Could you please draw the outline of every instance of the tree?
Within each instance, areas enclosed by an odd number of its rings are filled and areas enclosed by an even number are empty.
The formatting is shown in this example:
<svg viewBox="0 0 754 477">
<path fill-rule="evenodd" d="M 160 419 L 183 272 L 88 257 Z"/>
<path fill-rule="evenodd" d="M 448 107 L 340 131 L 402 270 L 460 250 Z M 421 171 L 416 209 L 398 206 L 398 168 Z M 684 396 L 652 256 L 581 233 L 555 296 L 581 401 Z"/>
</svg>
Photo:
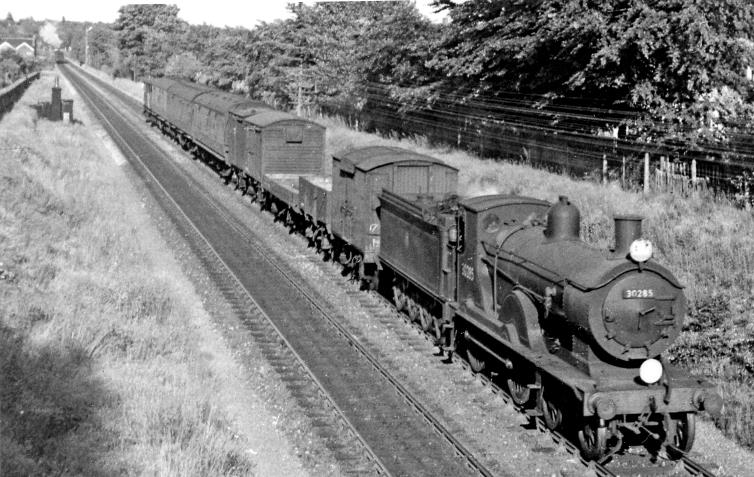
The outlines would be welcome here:
<svg viewBox="0 0 754 477">
<path fill-rule="evenodd" d="M 422 81 L 424 46 L 420 39 L 435 32 L 431 24 L 420 15 L 413 4 L 406 2 L 326 2 L 309 6 L 302 3 L 288 5 L 294 17 L 288 20 L 262 25 L 253 32 L 254 45 L 247 52 L 250 72 L 248 80 L 252 90 L 259 96 L 272 98 L 281 105 L 290 106 L 299 104 L 327 109 L 347 117 L 357 117 L 373 97 L 372 82 L 407 86 Z"/>
<path fill-rule="evenodd" d="M 104 66 L 112 67 L 115 63 L 116 51 L 116 36 L 114 31 L 106 25 L 102 24 L 95 24 L 88 33 L 89 57 L 92 66 L 96 68 L 101 68 Z"/>
<path fill-rule="evenodd" d="M 708 114 L 716 111 L 719 123 L 736 128 L 743 117 L 750 117 L 751 84 L 744 81 L 742 69 L 754 59 L 754 45 L 751 41 L 754 22 L 754 6 L 746 0 L 543 0 L 535 3 L 510 0 L 470 0 L 462 4 L 449 0 L 436 0 L 436 6 L 449 10 L 451 22 L 443 44 L 430 64 L 450 77 L 444 86 L 449 90 L 464 90 L 467 95 L 498 95 L 501 91 L 542 95 L 549 101 L 570 101 L 574 98 L 600 98 L 603 107 L 641 111 L 643 120 L 635 123 L 648 134 L 674 140 L 709 138 L 719 129 L 710 127 Z M 662 122 L 662 129 L 649 132 L 647 120 Z"/>
<path fill-rule="evenodd" d="M 193 53 L 187 52 L 186 52 L 171 56 L 165 68 L 165 75 L 167 76 L 181 78 L 191 80 L 195 80 L 198 74 L 202 69 L 202 65 Z"/>
<path fill-rule="evenodd" d="M 149 75 L 161 76 L 168 58 L 179 51 L 179 40 L 187 27 L 186 23 L 178 18 L 179 9 L 176 5 L 154 4 L 130 4 L 121 7 L 113 29 L 118 32 L 118 47 L 123 55 L 125 62 L 132 71 L 134 77 Z"/>
</svg>

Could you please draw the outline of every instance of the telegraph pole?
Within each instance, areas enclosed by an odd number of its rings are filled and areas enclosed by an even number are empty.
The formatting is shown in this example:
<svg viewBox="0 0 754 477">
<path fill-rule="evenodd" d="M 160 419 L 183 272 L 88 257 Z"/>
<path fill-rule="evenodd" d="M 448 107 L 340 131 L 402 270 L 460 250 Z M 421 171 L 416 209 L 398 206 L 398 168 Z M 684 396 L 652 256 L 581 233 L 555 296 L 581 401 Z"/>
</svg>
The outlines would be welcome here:
<svg viewBox="0 0 754 477">
<path fill-rule="evenodd" d="M 303 72 L 302 63 L 300 62 L 298 78 L 298 93 L 296 111 L 297 116 L 301 117 L 302 107 L 302 100 L 303 102 L 302 93 L 302 80 Z"/>
<path fill-rule="evenodd" d="M 84 61 L 85 65 L 89 66 L 90 60 L 89 46 L 88 35 L 90 30 L 92 30 L 93 26 L 91 26 L 85 29 L 85 57 Z"/>
</svg>

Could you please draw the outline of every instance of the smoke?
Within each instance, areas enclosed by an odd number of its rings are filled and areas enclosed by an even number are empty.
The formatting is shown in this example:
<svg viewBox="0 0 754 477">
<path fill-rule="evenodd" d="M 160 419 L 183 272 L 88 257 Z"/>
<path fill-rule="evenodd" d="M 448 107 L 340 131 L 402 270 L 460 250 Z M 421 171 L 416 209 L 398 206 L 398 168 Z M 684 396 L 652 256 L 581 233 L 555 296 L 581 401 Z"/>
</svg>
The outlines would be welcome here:
<svg viewBox="0 0 754 477">
<path fill-rule="evenodd" d="M 56 26 L 52 23 L 48 21 L 41 27 L 39 31 L 39 35 L 43 40 L 46 43 L 50 45 L 55 48 L 58 48 L 62 42 L 57 33 Z"/>
</svg>

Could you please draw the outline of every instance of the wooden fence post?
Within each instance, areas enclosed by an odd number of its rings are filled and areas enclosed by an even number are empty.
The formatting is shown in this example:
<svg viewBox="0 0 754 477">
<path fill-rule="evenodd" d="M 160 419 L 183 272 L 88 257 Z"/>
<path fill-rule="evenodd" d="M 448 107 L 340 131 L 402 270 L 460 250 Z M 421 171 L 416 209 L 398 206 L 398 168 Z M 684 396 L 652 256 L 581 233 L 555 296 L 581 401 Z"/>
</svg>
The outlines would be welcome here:
<svg viewBox="0 0 754 477">
<path fill-rule="evenodd" d="M 691 165 L 691 187 L 693 192 L 695 192 L 697 188 L 697 169 L 696 160 L 692 158 Z"/>
<path fill-rule="evenodd" d="M 625 189 L 626 187 L 626 158 L 624 154 L 622 157 L 621 179 L 621 187 Z"/>
<path fill-rule="evenodd" d="M 643 183 L 643 192 L 648 195 L 649 191 L 649 155 L 648 151 L 645 155 L 644 160 Z"/>
<path fill-rule="evenodd" d="M 605 184 L 608 182 L 608 164 L 606 156 L 606 154 L 603 154 L 602 163 L 602 183 Z"/>
</svg>

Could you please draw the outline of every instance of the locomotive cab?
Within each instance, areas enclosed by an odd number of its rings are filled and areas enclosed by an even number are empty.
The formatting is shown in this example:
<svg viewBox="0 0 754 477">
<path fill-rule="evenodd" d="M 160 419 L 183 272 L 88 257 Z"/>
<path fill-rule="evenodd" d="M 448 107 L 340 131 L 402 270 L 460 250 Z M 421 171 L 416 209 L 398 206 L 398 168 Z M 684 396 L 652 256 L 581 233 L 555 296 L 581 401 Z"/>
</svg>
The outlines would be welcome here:
<svg viewBox="0 0 754 477">
<path fill-rule="evenodd" d="M 496 278 L 494 271 L 494 258 L 497 247 L 496 239 L 505 230 L 518 229 L 541 223 L 550 207 L 548 202 L 536 199 L 517 196 L 501 195 L 475 197 L 461 202 L 462 207 L 458 220 L 458 303 L 462 309 L 495 328 L 500 328 L 501 321 L 489 318 L 496 315 L 505 297 L 513 288 L 513 284 Z"/>
</svg>

